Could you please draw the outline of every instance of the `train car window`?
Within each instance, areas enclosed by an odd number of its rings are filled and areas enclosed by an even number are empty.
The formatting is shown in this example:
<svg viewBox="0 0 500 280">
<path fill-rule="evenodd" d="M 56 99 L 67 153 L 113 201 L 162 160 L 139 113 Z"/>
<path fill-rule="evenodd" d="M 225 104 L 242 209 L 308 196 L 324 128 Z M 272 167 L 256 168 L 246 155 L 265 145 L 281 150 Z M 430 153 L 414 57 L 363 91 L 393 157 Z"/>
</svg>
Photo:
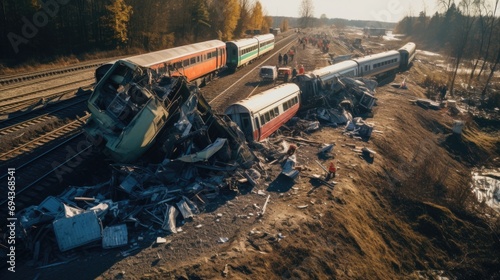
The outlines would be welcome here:
<svg viewBox="0 0 500 280">
<path fill-rule="evenodd" d="M 182 68 L 182 62 L 180 61 L 175 63 L 176 68 Z"/>
<path fill-rule="evenodd" d="M 268 123 L 271 119 L 269 112 L 266 112 L 264 116 L 265 116 L 266 123 L 267 121 Z"/>
<path fill-rule="evenodd" d="M 207 55 L 207 59 L 210 59 L 212 57 L 212 53 L 208 53 Z"/>
<path fill-rule="evenodd" d="M 274 110 L 275 115 L 278 116 L 279 114 L 279 108 L 277 107 L 275 107 Z"/>
<path fill-rule="evenodd" d="M 197 62 L 200 62 L 201 60 L 201 56 L 197 56 Z"/>
<path fill-rule="evenodd" d="M 262 126 L 263 125 L 265 124 L 265 119 L 264 115 L 261 115 L 260 118 Z"/>
<path fill-rule="evenodd" d="M 196 57 L 194 57 L 190 59 L 190 63 L 188 64 L 195 64 L 196 62 Z"/>
<path fill-rule="evenodd" d="M 288 107 L 288 102 L 289 101 L 283 103 L 283 111 L 284 111 L 288 110 L 289 106 Z"/>
<path fill-rule="evenodd" d="M 273 119 L 275 116 L 274 111 L 272 110 L 269 111 L 265 114 L 269 114 L 270 119 Z"/>
<path fill-rule="evenodd" d="M 189 59 L 185 59 L 183 62 L 183 66 L 188 66 L 189 64 Z"/>
</svg>

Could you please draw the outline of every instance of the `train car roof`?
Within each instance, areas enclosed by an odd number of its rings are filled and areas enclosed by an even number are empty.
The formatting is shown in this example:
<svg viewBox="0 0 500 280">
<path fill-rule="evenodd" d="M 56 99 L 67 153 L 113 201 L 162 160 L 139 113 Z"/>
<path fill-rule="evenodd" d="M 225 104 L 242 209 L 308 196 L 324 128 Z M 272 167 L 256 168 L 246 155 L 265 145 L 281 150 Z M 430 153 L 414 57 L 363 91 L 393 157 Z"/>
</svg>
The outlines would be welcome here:
<svg viewBox="0 0 500 280">
<path fill-rule="evenodd" d="M 199 52 L 204 50 L 209 49 L 220 47 L 225 47 L 225 43 L 219 40 L 212 40 L 168 49 L 130 57 L 123 60 L 129 61 L 143 67 L 150 67 L 150 66 L 165 62 Z"/>
<path fill-rule="evenodd" d="M 388 57 L 395 56 L 399 57 L 399 52 L 394 50 L 390 50 L 392 51 L 388 51 L 376 54 L 366 56 L 354 59 L 354 61 L 356 61 L 359 63 L 364 63 L 370 61 L 384 58 Z"/>
<path fill-rule="evenodd" d="M 318 69 L 312 71 L 313 76 L 318 76 L 322 78 L 327 75 L 329 75 L 337 73 L 354 68 L 355 68 L 359 65 L 357 63 L 351 60 L 347 60 Z"/>
<path fill-rule="evenodd" d="M 257 35 L 253 37 L 260 41 L 269 40 L 269 39 L 273 39 L 276 37 L 273 34 L 269 33 L 267 34 Z"/>
<path fill-rule="evenodd" d="M 258 42 L 258 40 L 254 38 L 242 38 L 244 39 L 239 39 L 231 41 L 226 42 L 226 44 L 233 44 L 240 48 L 243 47 L 250 45 L 257 44 Z"/>
<path fill-rule="evenodd" d="M 294 97 L 299 95 L 300 91 L 299 87 L 295 84 L 291 83 L 286 83 L 260 93 L 249 98 L 244 99 L 229 106 L 225 109 L 226 114 L 231 113 L 257 112 L 270 106 L 283 99 Z M 247 110 L 238 110 L 234 107 L 243 107 Z"/>
<path fill-rule="evenodd" d="M 409 42 L 399 49 L 397 50 L 399 51 L 404 50 L 408 52 L 411 52 L 415 51 L 416 47 L 415 43 L 411 42 Z"/>
</svg>

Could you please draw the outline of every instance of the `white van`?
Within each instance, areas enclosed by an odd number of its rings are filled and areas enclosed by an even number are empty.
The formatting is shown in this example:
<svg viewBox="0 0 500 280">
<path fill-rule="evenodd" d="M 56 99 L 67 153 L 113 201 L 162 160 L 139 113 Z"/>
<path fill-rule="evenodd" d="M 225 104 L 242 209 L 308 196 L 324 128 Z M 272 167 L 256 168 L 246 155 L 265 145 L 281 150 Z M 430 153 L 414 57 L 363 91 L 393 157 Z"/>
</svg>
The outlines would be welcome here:
<svg viewBox="0 0 500 280">
<path fill-rule="evenodd" d="M 278 73 L 276 66 L 262 66 L 260 70 L 260 76 L 263 81 L 274 81 L 277 79 Z"/>
</svg>

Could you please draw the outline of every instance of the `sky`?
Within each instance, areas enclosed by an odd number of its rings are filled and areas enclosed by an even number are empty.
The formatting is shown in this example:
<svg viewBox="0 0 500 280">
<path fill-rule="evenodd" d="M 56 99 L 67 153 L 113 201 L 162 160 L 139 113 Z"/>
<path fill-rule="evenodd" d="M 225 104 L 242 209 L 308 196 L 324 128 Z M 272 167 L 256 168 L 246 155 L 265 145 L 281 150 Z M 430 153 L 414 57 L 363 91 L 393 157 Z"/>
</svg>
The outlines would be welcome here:
<svg viewBox="0 0 500 280">
<path fill-rule="evenodd" d="M 323 13 L 328 18 L 341 18 L 348 19 L 371 20 L 389 22 L 395 22 L 399 21 L 405 16 L 409 15 L 418 16 L 419 12 L 425 10 L 428 16 L 434 14 L 437 10 L 436 0 L 343 0 L 312 0 L 314 8 L 314 17 L 319 18 Z M 301 0 L 259 0 L 267 14 L 271 16 L 276 16 L 299 17 L 300 11 Z"/>
</svg>

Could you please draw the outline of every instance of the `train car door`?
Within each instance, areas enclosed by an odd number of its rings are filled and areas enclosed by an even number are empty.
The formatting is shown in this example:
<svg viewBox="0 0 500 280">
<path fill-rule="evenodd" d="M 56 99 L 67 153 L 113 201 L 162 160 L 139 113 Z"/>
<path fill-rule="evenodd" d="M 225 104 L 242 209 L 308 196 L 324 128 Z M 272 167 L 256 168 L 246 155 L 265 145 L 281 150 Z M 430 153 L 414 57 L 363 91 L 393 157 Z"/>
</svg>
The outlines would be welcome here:
<svg viewBox="0 0 500 280">
<path fill-rule="evenodd" d="M 255 116 L 254 121 L 255 127 L 255 131 L 252 136 L 252 140 L 256 141 L 260 140 L 261 134 L 261 132 L 259 120 L 258 116 Z"/>
<path fill-rule="evenodd" d="M 227 114 L 233 122 L 235 122 L 244 134 L 246 139 L 250 142 L 254 140 L 253 137 L 253 130 L 251 122 L 250 114 L 248 113 L 235 113 L 231 114 Z"/>
<path fill-rule="evenodd" d="M 247 141 L 252 141 L 253 139 L 253 130 L 252 128 L 250 115 L 247 113 L 241 113 L 240 116 L 240 127 L 245 135 Z"/>
<path fill-rule="evenodd" d="M 218 48 L 217 51 L 217 69 L 221 68 L 223 65 L 223 54 L 224 56 L 223 50 L 222 48 Z"/>
<path fill-rule="evenodd" d="M 408 64 L 408 60 L 409 56 L 407 52 L 402 52 L 404 51 L 400 52 L 401 57 L 400 64 L 400 69 L 404 69 L 406 68 Z"/>
</svg>

